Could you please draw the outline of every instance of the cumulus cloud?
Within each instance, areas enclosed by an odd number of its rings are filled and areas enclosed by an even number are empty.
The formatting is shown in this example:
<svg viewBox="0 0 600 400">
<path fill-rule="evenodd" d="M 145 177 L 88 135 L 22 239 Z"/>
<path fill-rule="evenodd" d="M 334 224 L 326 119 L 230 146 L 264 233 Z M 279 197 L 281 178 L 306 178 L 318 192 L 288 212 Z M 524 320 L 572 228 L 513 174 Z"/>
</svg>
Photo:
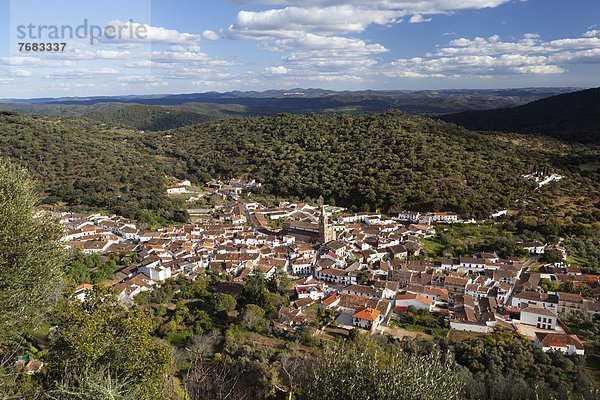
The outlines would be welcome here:
<svg viewBox="0 0 600 400">
<path fill-rule="evenodd" d="M 567 38 L 548 41 L 543 41 L 537 33 L 527 33 L 520 40 L 512 41 L 504 41 L 498 34 L 489 37 L 461 38 L 450 41 L 446 46 L 439 46 L 436 52 L 427 54 L 423 57 L 396 60 L 383 68 L 383 74 L 388 77 L 409 78 L 451 78 L 471 76 L 486 77 L 497 75 L 522 74 L 560 74 L 566 72 L 569 64 L 600 63 L 600 38 L 595 37 Z"/>
<path fill-rule="evenodd" d="M 370 8 L 388 10 L 402 10 L 408 14 L 439 14 L 452 12 L 469 9 L 475 9 L 494 8 L 509 2 L 511 0 L 422 0 L 418 1 L 410 0 L 370 0 L 368 3 Z M 230 0 L 230 2 L 243 5 L 246 4 L 263 4 L 285 6 L 318 6 L 323 7 L 344 4 L 359 6 L 364 6 L 366 2 L 363 0 Z"/>
<path fill-rule="evenodd" d="M 416 23 L 429 22 L 433 19 L 429 18 L 423 18 L 423 16 L 419 14 L 416 14 L 410 17 L 412 18 L 409 19 L 409 23 Z"/>
<path fill-rule="evenodd" d="M 173 43 L 183 43 L 196 42 L 200 39 L 200 35 L 179 32 L 177 30 L 160 27 L 155 27 L 148 24 L 142 24 L 131 21 L 126 21 L 114 20 L 109 22 L 109 26 L 114 27 L 115 31 L 121 34 L 113 34 L 114 38 L 110 38 L 105 36 L 100 39 L 103 43 L 137 42 Z"/>
<path fill-rule="evenodd" d="M 337 5 L 326 7 L 288 7 L 281 9 L 273 9 L 262 11 L 239 11 L 235 23 L 229 27 L 228 32 L 229 37 L 241 39 L 254 39 L 293 38 L 303 33 L 328 34 L 326 35 L 353 32 L 362 32 L 371 24 L 383 25 L 398 22 L 398 18 L 406 14 L 402 11 L 388 10 L 374 10 L 363 7 L 358 7 L 347 5 Z"/>
<path fill-rule="evenodd" d="M 595 29 L 593 30 L 589 30 L 582 34 L 584 35 L 581 36 L 588 37 L 596 37 L 600 36 L 600 30 Z"/>
<path fill-rule="evenodd" d="M 229 0 L 240 5 L 254 4 L 280 6 L 258 11 L 241 10 L 237 15 L 236 19 L 225 32 L 226 37 L 233 39 L 260 41 L 259 48 L 268 51 L 288 52 L 282 58 L 286 68 L 296 71 L 302 70 L 307 72 L 307 76 L 322 76 L 332 81 L 331 74 L 335 72 L 340 76 L 353 77 L 373 74 L 372 70 L 379 62 L 378 57 L 389 51 L 383 45 L 366 41 L 352 36 L 362 33 L 371 25 L 383 26 L 400 23 L 406 19 L 411 23 L 429 22 L 435 14 L 448 14 L 462 10 L 497 7 L 511 0 L 373 0 L 366 2 L 362 0 Z"/>
<path fill-rule="evenodd" d="M 288 73 L 288 69 L 286 67 L 282 66 L 277 66 L 273 67 L 268 67 L 264 70 L 269 74 L 276 75 L 284 75 Z"/>
<path fill-rule="evenodd" d="M 202 32 L 202 38 L 209 41 L 215 41 L 220 39 L 219 35 L 215 32 L 211 30 L 206 30 Z"/>
</svg>

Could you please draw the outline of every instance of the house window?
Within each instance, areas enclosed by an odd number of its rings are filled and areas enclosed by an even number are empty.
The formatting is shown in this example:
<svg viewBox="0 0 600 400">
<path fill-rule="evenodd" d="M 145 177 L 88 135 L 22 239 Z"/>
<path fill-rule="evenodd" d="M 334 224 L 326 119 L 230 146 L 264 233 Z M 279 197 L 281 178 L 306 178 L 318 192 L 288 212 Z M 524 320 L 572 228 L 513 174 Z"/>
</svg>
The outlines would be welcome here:
<svg viewBox="0 0 600 400">
<path fill-rule="evenodd" d="M 544 323 L 548 321 L 547 320 L 544 316 L 543 321 Z"/>
<path fill-rule="evenodd" d="M 539 317 L 537 318 L 538 322 L 541 322 L 541 317 Z"/>
</svg>

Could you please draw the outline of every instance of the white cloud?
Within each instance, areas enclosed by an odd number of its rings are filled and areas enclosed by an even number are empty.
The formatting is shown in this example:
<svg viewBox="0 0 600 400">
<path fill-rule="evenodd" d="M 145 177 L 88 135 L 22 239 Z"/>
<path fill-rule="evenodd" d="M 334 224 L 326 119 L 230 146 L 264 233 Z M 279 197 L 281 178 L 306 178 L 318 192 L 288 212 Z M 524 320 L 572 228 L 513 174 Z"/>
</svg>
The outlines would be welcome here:
<svg viewBox="0 0 600 400">
<path fill-rule="evenodd" d="M 330 74 L 332 75 L 323 75 L 309 76 L 305 77 L 310 81 L 333 82 L 339 81 L 348 82 L 360 82 L 364 81 L 364 78 L 354 75 L 336 75 Z"/>
<path fill-rule="evenodd" d="M 288 73 L 288 69 L 286 67 L 282 66 L 278 66 L 274 67 L 268 67 L 264 70 L 269 74 L 276 75 L 284 75 Z"/>
<path fill-rule="evenodd" d="M 121 32 L 119 33 L 111 33 L 113 37 L 102 37 L 101 41 L 105 43 L 153 42 L 160 43 L 185 43 L 196 42 L 200 39 L 200 35 L 179 32 L 177 30 L 160 27 L 155 27 L 148 24 L 142 24 L 131 21 L 112 20 L 108 25 L 115 28 L 114 32 Z"/>
<path fill-rule="evenodd" d="M 118 83 L 119 82 L 136 83 L 145 83 L 161 81 L 161 80 L 158 76 L 152 75 L 130 75 L 126 76 L 121 76 L 117 78 Z"/>
<path fill-rule="evenodd" d="M 83 68 L 79 69 L 73 69 L 61 71 L 53 72 L 49 73 L 45 78 L 59 79 L 82 78 L 96 78 L 104 76 L 117 75 L 119 74 L 119 70 L 114 68 L 107 67 L 105 68 L 93 68 L 87 69 Z"/>
<path fill-rule="evenodd" d="M 63 60 L 65 61 L 42 58 L 35 56 L 11 56 L 9 57 L 4 57 L 0 58 L 0 64 L 12 66 L 36 67 L 54 67 L 61 68 L 68 67 L 72 67 L 76 64 L 70 60 Z"/>
<path fill-rule="evenodd" d="M 333 73 L 347 78 L 373 75 L 378 63 L 378 57 L 389 51 L 383 45 L 369 42 L 360 38 L 349 37 L 363 32 L 371 25 L 383 26 L 400 23 L 406 18 L 412 23 L 431 22 L 431 16 L 438 14 L 448 14 L 467 9 L 477 9 L 497 7 L 511 0 L 372 0 L 367 2 L 363 0 L 229 0 L 238 4 L 253 4 L 282 6 L 259 11 L 242 10 L 238 13 L 235 22 L 226 30 L 226 36 L 233 39 L 261 41 L 258 48 L 271 51 L 288 52 L 282 58 L 283 66 L 297 74 L 301 71 L 303 77 L 319 76 L 330 81 Z"/>
<path fill-rule="evenodd" d="M 567 38 L 548 41 L 543 41 L 538 34 L 529 33 L 515 41 L 504 41 L 498 34 L 489 37 L 459 38 L 451 41 L 445 46 L 438 47 L 436 52 L 409 59 L 399 59 L 382 68 L 383 75 L 388 77 L 411 78 L 425 78 L 466 77 L 471 76 L 486 78 L 497 75 L 524 74 L 540 75 L 545 74 L 560 74 L 566 72 L 569 64 L 600 64 L 600 38 L 593 37 L 583 38 Z"/>
<path fill-rule="evenodd" d="M 102 50 L 99 50 L 94 53 L 93 54 L 95 58 L 106 59 L 114 59 L 127 58 L 131 56 L 131 53 L 128 51 L 103 50 Z"/>
<path fill-rule="evenodd" d="M 397 22 L 405 13 L 392 10 L 375 10 L 367 8 L 347 5 L 338 5 L 329 7 L 288 7 L 281 9 L 273 9 L 255 12 L 251 11 L 239 11 L 235 23 L 228 28 L 228 36 L 238 39 L 257 39 L 262 40 L 278 38 L 293 38 L 306 33 L 323 34 L 327 35 L 352 32 L 362 32 L 371 24 L 383 25 Z"/>
<path fill-rule="evenodd" d="M 558 66 L 554 65 L 530 65 L 526 66 L 514 67 L 513 70 L 514 72 L 524 74 L 556 74 L 565 72 L 566 70 Z"/>
<path fill-rule="evenodd" d="M 215 32 L 211 30 L 206 30 L 202 32 L 202 38 L 209 41 L 215 41 L 220 39 L 219 35 Z"/>
<path fill-rule="evenodd" d="M 395 10 L 401 10 L 408 14 L 440 14 L 453 12 L 461 10 L 472 9 L 494 8 L 509 2 L 511 0 L 403 0 L 370 0 L 368 3 L 363 0 L 229 0 L 238 4 L 265 4 L 287 6 L 316 6 L 323 7 L 344 4 L 359 6 L 363 6 L 367 3 L 372 9 Z"/>
<path fill-rule="evenodd" d="M 582 34 L 584 35 L 581 36 L 588 37 L 596 37 L 600 36 L 600 30 L 595 29 L 593 30 L 589 30 Z"/>
<path fill-rule="evenodd" d="M 85 88 L 94 88 L 97 86 L 93 83 L 89 83 L 71 82 L 59 82 L 61 83 L 51 85 L 52 87 L 64 90 L 80 89 Z"/>
<path fill-rule="evenodd" d="M 14 77 L 28 77 L 32 76 L 32 72 L 28 70 L 20 69 L 14 69 L 10 71 L 10 75 Z"/>
<path fill-rule="evenodd" d="M 409 23 L 416 23 L 429 22 L 433 19 L 429 18 L 423 18 L 422 15 L 418 14 L 416 14 L 410 17 L 412 18 L 409 19 Z"/>
</svg>

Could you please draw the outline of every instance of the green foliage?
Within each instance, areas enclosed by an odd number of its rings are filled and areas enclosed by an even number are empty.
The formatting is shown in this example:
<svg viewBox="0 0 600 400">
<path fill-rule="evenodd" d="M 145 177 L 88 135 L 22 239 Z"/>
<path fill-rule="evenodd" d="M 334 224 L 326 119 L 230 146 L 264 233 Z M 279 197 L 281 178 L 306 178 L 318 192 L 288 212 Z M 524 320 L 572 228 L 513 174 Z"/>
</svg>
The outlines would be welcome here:
<svg viewBox="0 0 600 400">
<path fill-rule="evenodd" d="M 531 187 L 518 177 L 535 165 L 548 164 L 560 168 L 596 151 L 592 148 L 575 147 L 566 149 L 551 141 L 525 146 L 513 143 L 512 137 L 492 137 L 470 132 L 439 121 L 410 116 L 395 112 L 368 116 L 324 115 L 296 116 L 285 114 L 268 117 L 257 117 L 211 121 L 170 131 L 142 133 L 104 126 L 76 118 L 58 120 L 52 117 L 9 115 L 0 116 L 0 148 L 3 155 L 22 160 L 37 174 L 49 195 L 47 201 L 65 200 L 71 206 L 104 207 L 152 226 L 187 219 L 181 201 L 164 194 L 170 177 L 188 178 L 198 182 L 234 176 L 250 176 L 264 183 L 262 192 L 301 199 L 323 196 L 342 206 L 362 209 L 398 211 L 403 209 L 456 211 L 466 216 L 486 217 L 492 209 L 507 206 L 530 191 Z M 580 181 L 582 174 L 573 170 L 567 178 L 571 181 Z M 556 150 L 570 155 L 564 159 L 556 159 Z"/>
<path fill-rule="evenodd" d="M 262 273 L 257 273 L 247 277 L 245 281 L 238 305 L 255 304 L 261 307 L 273 308 L 272 307 L 269 300 L 269 292 L 266 281 Z"/>
<path fill-rule="evenodd" d="M 517 336 L 504 336 L 498 340 L 488 337 L 481 339 L 451 344 L 457 363 L 468 368 L 473 377 L 467 388 L 469 398 L 474 400 L 503 399 L 525 400 L 535 398 L 542 400 L 549 399 L 595 399 L 599 394 L 590 380 L 585 370 L 585 358 L 579 355 L 567 356 L 560 352 L 545 353 L 531 341 Z"/>
<path fill-rule="evenodd" d="M 241 323 L 247 328 L 251 330 L 261 330 L 264 326 L 265 322 L 264 319 L 265 315 L 265 311 L 260 307 L 254 304 L 247 304 L 244 308 L 241 315 Z"/>
<path fill-rule="evenodd" d="M 141 386 L 147 398 L 155 398 L 161 387 L 167 371 L 170 353 L 167 347 L 157 342 L 151 335 L 154 325 L 150 319 L 138 310 L 128 310 L 119 305 L 118 299 L 107 290 L 96 286 L 86 297 L 84 302 L 72 298 L 59 305 L 51 317 L 56 329 L 52 334 L 49 352 L 49 377 L 69 387 L 76 386 L 78 379 L 86 374 L 95 374 L 107 371 L 120 379 L 130 380 Z"/>
<path fill-rule="evenodd" d="M 65 273 L 69 280 L 74 284 L 93 283 L 93 284 L 100 283 L 109 279 L 112 274 L 117 270 L 117 264 L 119 257 L 115 255 L 102 256 L 95 254 L 87 255 L 78 252 L 74 254 L 65 267 Z"/>
<path fill-rule="evenodd" d="M 361 285 L 365 285 L 368 284 L 370 278 L 370 274 L 366 271 L 360 271 L 357 275 L 356 280 L 357 278 L 357 283 Z"/>
<path fill-rule="evenodd" d="M 205 121 L 208 118 L 194 112 L 177 110 L 164 107 L 140 105 L 128 105 L 121 108 L 116 108 L 88 113 L 86 117 L 100 122 L 126 126 L 132 128 L 144 130 L 157 131 L 172 129 Z"/>
<path fill-rule="evenodd" d="M 34 215 L 38 199 L 31 180 L 27 171 L 13 164 L 0 160 L 0 341 L 0 353 L 15 333 L 27 326 L 31 326 L 45 310 L 45 307 L 59 296 L 63 279 L 62 268 L 64 256 L 59 240 L 62 231 L 59 225 L 51 222 L 40 216 Z"/>
<path fill-rule="evenodd" d="M 359 337 L 353 342 L 335 342 L 327 346 L 315 364 L 309 379 L 303 383 L 302 399 L 346 399 L 350 400 L 369 399 L 419 399 L 423 400 L 446 399 L 461 399 L 464 382 L 451 354 L 442 352 L 437 348 L 427 353 L 409 352 L 396 345 L 379 345 L 369 337 Z"/>
<path fill-rule="evenodd" d="M 577 334 L 581 339 L 593 341 L 598 346 L 600 346 L 600 314 L 592 315 L 586 311 L 575 310 L 568 313 L 563 317 L 564 323 L 570 328 L 576 331 Z"/>
<path fill-rule="evenodd" d="M 226 313 L 236 308 L 237 304 L 236 298 L 228 294 L 220 293 L 214 294 L 214 308 L 215 312 L 220 313 Z"/>
<path fill-rule="evenodd" d="M 552 136 L 565 140 L 577 141 L 587 143 L 600 143 L 600 137 L 597 133 L 600 129 L 600 120 L 598 112 L 600 105 L 600 89 L 596 88 L 551 97 L 513 108 L 478 111 L 472 111 L 441 117 L 447 121 L 457 123 L 470 129 L 477 130 L 534 133 Z"/>
<path fill-rule="evenodd" d="M 546 249 L 544 253 L 540 258 L 540 261 L 546 263 L 560 263 L 564 261 L 561 252 L 555 249 Z"/>
<path fill-rule="evenodd" d="M 71 206 L 87 209 L 94 207 L 111 210 L 128 217 L 137 217 L 148 224 L 161 223 L 176 216 L 174 211 L 182 208 L 176 199 L 167 197 L 166 190 L 169 181 L 166 177 L 173 170 L 174 164 L 156 156 L 155 151 L 149 148 L 140 150 L 135 143 L 143 136 L 139 133 L 100 126 L 96 123 L 77 119 L 61 119 L 39 116 L 17 116 L 0 116 L 0 155 L 19 160 L 25 164 L 39 181 L 48 197 L 43 201 L 51 203 L 61 200 Z"/>
<path fill-rule="evenodd" d="M 76 377 L 76 382 L 74 387 L 64 386 L 60 386 L 56 389 L 50 390 L 49 397 L 52 399 L 77 400 L 135 400 L 149 398 L 143 392 L 142 388 L 139 383 L 131 380 L 122 379 L 110 375 L 109 371 L 102 371 L 94 373 L 84 372 L 82 376 Z"/>
<path fill-rule="evenodd" d="M 584 235 L 571 236 L 565 239 L 564 244 L 570 257 L 575 256 L 578 258 L 569 260 L 572 263 L 590 270 L 598 270 L 600 266 L 600 242 L 597 235 L 587 233 Z"/>
<path fill-rule="evenodd" d="M 435 314 L 430 314 L 427 310 L 423 309 L 417 309 L 413 306 L 409 306 L 406 312 L 399 318 L 400 322 L 406 323 L 423 327 L 428 328 L 437 328 L 448 329 L 449 325 L 446 319 L 443 315 L 434 313 Z"/>
<path fill-rule="evenodd" d="M 366 116 L 328 115 L 293 116 L 285 114 L 269 117 L 235 119 L 181 128 L 173 132 L 168 142 L 157 135 L 146 139 L 155 143 L 171 156 L 184 161 L 189 169 L 212 176 L 226 176 L 249 175 L 265 183 L 264 190 L 277 195 L 315 198 L 321 195 L 335 200 L 337 205 L 371 209 L 398 210 L 403 208 L 452 210 L 468 215 L 486 215 L 492 208 L 508 205 L 510 201 L 522 195 L 529 188 L 518 176 L 528 169 L 528 163 L 538 163 L 538 154 L 513 146 L 508 142 L 485 139 L 481 136 L 438 121 L 412 117 L 396 112 Z"/>
<path fill-rule="evenodd" d="M 557 291 L 561 289 L 561 283 L 556 281 L 551 281 L 550 279 L 546 278 L 542 278 L 540 281 L 540 286 L 543 290 L 547 292 L 550 291 Z"/>
<path fill-rule="evenodd" d="M 442 252 L 447 256 L 469 256 L 478 252 L 495 252 L 501 257 L 523 257 L 529 253 L 520 246 L 516 246 L 516 242 L 521 238 L 515 234 L 516 228 L 507 224 L 503 224 L 485 223 L 486 224 L 463 224 L 450 226 L 440 231 L 439 240 L 446 249 Z"/>
<path fill-rule="evenodd" d="M 277 293 L 281 295 L 289 295 L 291 291 L 292 285 L 290 280 L 286 272 L 280 267 L 278 267 L 271 277 L 267 281 L 267 287 L 269 291 L 273 293 Z"/>
</svg>

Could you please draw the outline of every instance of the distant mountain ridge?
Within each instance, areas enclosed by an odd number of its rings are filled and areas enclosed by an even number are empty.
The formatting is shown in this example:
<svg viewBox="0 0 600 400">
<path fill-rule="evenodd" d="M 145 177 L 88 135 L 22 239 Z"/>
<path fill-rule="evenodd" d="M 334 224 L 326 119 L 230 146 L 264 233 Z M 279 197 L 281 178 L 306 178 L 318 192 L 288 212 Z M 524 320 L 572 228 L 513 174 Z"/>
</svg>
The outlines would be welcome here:
<svg viewBox="0 0 600 400">
<path fill-rule="evenodd" d="M 516 107 L 492 110 L 468 111 L 441 117 L 445 121 L 455 123 L 471 130 L 525 133 L 539 134 L 558 138 L 563 140 L 596 144 L 600 143 L 600 88 L 594 88 L 571 93 L 556 95 Z"/>
<path fill-rule="evenodd" d="M 295 114 L 324 113 L 339 113 L 362 114 L 385 111 L 394 109 L 413 114 L 437 115 L 472 110 L 490 109 L 516 106 L 546 97 L 575 90 L 577 88 L 540 88 L 468 90 L 377 91 L 373 90 L 355 91 L 333 91 L 329 90 L 293 88 L 288 90 L 246 91 L 236 91 L 221 93 L 216 92 L 181 94 L 77 97 L 26 99 L 27 100 L 7 99 L 0 100 L 0 109 L 4 109 L 33 114 L 70 115 L 82 115 L 93 111 L 121 108 L 128 104 L 177 107 L 184 111 L 192 111 L 203 115 L 218 116 L 268 115 L 285 112 Z"/>
</svg>

